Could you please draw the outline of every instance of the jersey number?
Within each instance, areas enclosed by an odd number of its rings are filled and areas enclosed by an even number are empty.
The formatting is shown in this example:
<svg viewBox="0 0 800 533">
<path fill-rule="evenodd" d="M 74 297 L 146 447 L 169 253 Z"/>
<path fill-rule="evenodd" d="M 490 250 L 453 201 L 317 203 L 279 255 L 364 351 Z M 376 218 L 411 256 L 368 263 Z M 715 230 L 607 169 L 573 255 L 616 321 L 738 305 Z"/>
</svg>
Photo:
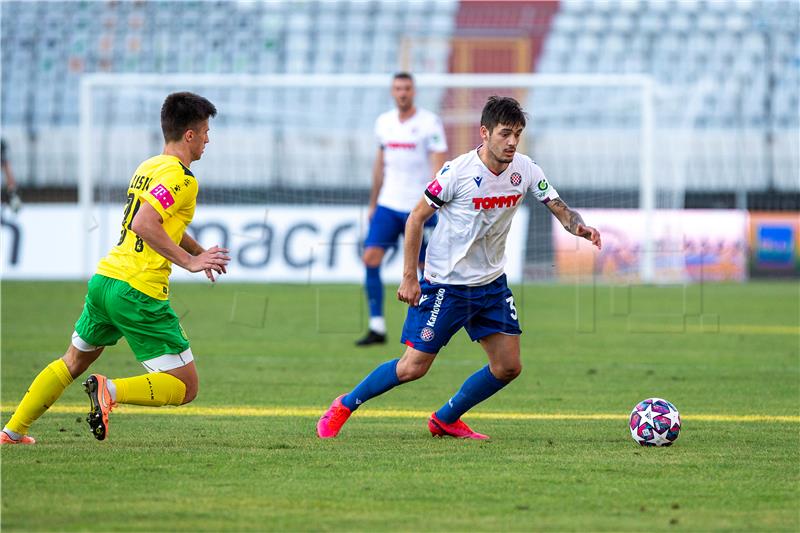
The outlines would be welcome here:
<svg viewBox="0 0 800 533">
<path fill-rule="evenodd" d="M 120 238 L 117 245 L 122 245 L 127 235 L 128 230 L 130 230 L 132 225 L 132 221 L 139 209 L 141 204 L 141 199 L 137 199 L 134 206 L 134 200 L 135 196 L 134 192 L 127 195 L 127 201 L 125 207 L 122 224 L 122 229 L 120 234 Z M 137 234 L 134 248 L 136 252 L 142 252 L 144 248 L 143 240 Z"/>
<path fill-rule="evenodd" d="M 517 311 L 515 307 L 514 300 L 513 296 L 509 296 L 511 297 L 506 298 L 506 302 L 508 302 L 511 311 L 510 315 L 512 319 L 517 320 Z"/>
</svg>

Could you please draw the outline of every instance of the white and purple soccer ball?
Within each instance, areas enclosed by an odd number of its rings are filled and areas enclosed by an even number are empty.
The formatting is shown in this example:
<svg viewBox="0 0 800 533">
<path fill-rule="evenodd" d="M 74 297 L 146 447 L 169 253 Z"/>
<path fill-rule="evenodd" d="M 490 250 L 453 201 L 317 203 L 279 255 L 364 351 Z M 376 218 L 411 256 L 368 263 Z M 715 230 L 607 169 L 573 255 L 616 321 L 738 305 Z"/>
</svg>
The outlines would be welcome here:
<svg viewBox="0 0 800 533">
<path fill-rule="evenodd" d="M 673 404 L 666 400 L 659 398 L 649 398 L 640 402 L 635 406 L 630 415 L 629 425 L 632 438 L 639 444 L 643 446 L 670 446 L 678 438 L 681 427 L 681 420 L 679 412 Z"/>
</svg>

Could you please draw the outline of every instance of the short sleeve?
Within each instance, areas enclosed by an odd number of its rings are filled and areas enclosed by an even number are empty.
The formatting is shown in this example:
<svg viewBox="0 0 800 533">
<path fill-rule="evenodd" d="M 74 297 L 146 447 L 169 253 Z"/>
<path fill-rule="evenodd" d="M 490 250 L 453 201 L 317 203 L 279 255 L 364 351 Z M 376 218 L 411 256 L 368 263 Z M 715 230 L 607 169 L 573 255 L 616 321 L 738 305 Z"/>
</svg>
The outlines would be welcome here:
<svg viewBox="0 0 800 533">
<path fill-rule="evenodd" d="M 150 204 L 159 214 L 165 220 L 196 201 L 197 191 L 197 181 L 192 174 L 184 172 L 182 167 L 168 169 L 155 179 L 155 184 L 141 197 Z"/>
<path fill-rule="evenodd" d="M 451 168 L 451 162 L 446 162 L 444 166 L 439 171 L 431 182 L 427 186 L 425 190 L 425 198 L 428 204 L 433 208 L 438 209 L 453 198 L 456 184 L 454 173 Z"/>
<path fill-rule="evenodd" d="M 440 117 L 433 115 L 431 121 L 430 130 L 426 139 L 426 147 L 429 152 L 446 152 L 448 149 L 444 130 Z"/>
<path fill-rule="evenodd" d="M 540 167 L 531 161 L 533 171 L 531 172 L 532 179 L 529 190 L 530 190 L 538 201 L 545 204 L 554 199 L 559 197 L 559 194 L 550 182 Z"/>
</svg>

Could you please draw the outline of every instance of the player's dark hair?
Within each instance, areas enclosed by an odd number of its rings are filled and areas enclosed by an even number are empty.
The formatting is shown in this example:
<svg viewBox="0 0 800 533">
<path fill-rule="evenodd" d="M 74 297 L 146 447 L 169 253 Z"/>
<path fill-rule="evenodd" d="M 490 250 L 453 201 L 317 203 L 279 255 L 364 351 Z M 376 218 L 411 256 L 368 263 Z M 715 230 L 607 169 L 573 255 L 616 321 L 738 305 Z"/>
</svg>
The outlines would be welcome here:
<svg viewBox="0 0 800 533">
<path fill-rule="evenodd" d="M 394 80 L 403 79 L 408 80 L 414 83 L 414 80 L 413 76 L 408 72 L 402 71 L 394 74 L 393 79 Z"/>
<path fill-rule="evenodd" d="M 486 127 L 490 132 L 499 124 L 510 126 L 526 126 L 526 114 L 522 109 L 518 101 L 510 97 L 506 97 L 490 96 L 482 111 L 481 120 L 481 125 Z"/>
<path fill-rule="evenodd" d="M 161 126 L 166 143 L 180 140 L 187 129 L 193 128 L 196 124 L 216 115 L 218 110 L 210 101 L 203 97 L 190 92 L 176 92 L 167 96 L 161 108 Z"/>
</svg>

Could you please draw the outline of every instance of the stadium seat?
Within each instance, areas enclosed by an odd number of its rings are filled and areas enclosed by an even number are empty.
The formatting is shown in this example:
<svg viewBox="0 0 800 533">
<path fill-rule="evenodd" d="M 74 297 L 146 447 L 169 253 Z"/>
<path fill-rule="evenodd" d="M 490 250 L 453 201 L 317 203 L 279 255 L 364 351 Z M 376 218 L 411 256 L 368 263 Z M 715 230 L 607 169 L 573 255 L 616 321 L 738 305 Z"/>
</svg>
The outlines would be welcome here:
<svg viewBox="0 0 800 533">
<path fill-rule="evenodd" d="M 450 55 L 449 38 L 457 29 L 457 16 L 462 6 L 456 0 L 417 2 L 297 2 L 278 0 L 267 2 L 2 2 L 2 122 L 5 128 L 22 127 L 29 116 L 38 127 L 77 128 L 80 75 L 93 72 L 330 73 L 389 73 L 404 65 L 421 72 L 446 72 Z M 720 1 L 561 0 L 536 62 L 538 73 L 646 73 L 675 94 L 687 93 L 699 81 L 714 80 L 720 88 L 703 103 L 696 119 L 710 128 L 750 127 L 763 123 L 768 72 L 777 72 L 772 108 L 775 124 L 782 128 L 797 128 L 798 77 L 799 7 L 793 2 Z M 355 121 L 370 122 L 389 102 L 367 93 L 359 102 L 341 102 L 342 113 L 356 113 Z M 483 12 L 476 22 L 495 24 L 501 34 L 519 22 L 500 10 Z M 549 126 L 575 127 L 576 119 L 567 115 L 542 115 Z M 658 113 L 659 124 L 667 127 L 687 119 L 667 104 L 672 113 Z M 577 106 L 588 100 L 601 111 L 602 103 L 577 91 L 569 93 L 568 105 Z M 116 105 L 134 121 L 144 118 L 121 100 Z M 601 124 L 609 115 L 600 111 L 580 119 Z M 563 103 L 543 92 L 541 108 Z M 404 54 L 411 58 L 411 65 L 398 64 Z M 65 173 L 58 179 L 75 180 L 74 173 Z M 308 98 L 329 98 L 316 92 Z M 174 54 L 176 46 L 187 53 Z"/>
</svg>

